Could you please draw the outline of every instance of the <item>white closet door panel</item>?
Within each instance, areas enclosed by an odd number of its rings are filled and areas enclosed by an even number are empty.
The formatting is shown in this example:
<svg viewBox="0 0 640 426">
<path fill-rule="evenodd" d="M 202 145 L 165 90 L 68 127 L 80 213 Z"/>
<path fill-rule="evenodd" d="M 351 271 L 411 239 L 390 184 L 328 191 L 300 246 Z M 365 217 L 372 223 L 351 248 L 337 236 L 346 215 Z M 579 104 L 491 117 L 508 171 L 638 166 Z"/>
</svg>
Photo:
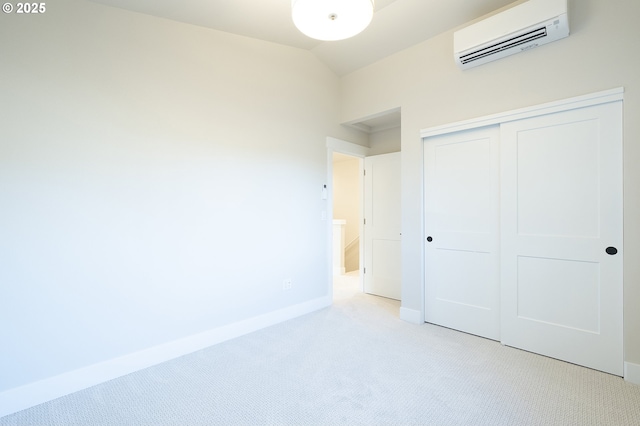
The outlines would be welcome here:
<svg viewBox="0 0 640 426">
<path fill-rule="evenodd" d="M 502 311 L 502 343 L 622 376 L 623 363 L 622 326 L 622 253 L 608 254 L 606 248 L 613 247 L 622 251 L 622 162 L 621 103 L 617 102 L 541 116 L 507 123 L 501 125 L 501 271 Z"/>
<path fill-rule="evenodd" d="M 566 123 L 561 122 L 551 126 L 518 131 L 517 140 L 517 179 L 518 201 L 517 218 L 518 234 L 523 235 L 535 235 L 587 237 L 597 237 L 599 233 L 599 178 L 598 119 Z M 546 117 L 537 120 L 547 121 Z"/>
<path fill-rule="evenodd" d="M 499 315 L 498 244 L 498 139 L 499 129 L 495 126 L 488 128 L 432 137 L 425 140 L 425 232 L 428 237 L 425 243 L 425 321 L 497 340 L 500 335 Z"/>
</svg>

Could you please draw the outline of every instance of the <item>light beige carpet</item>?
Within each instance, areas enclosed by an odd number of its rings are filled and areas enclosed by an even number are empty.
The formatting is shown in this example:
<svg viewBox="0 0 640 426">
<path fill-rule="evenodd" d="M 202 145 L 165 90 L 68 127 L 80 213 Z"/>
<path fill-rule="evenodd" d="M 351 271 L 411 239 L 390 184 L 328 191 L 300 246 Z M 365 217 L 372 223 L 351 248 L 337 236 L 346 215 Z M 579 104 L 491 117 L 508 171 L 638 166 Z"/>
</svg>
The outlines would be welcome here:
<svg viewBox="0 0 640 426">
<path fill-rule="evenodd" d="M 399 302 L 359 293 L 351 277 L 336 281 L 335 304 L 331 307 L 103 384 L 0 419 L 1 425 L 394 425 L 640 425 L 640 387 L 626 383 L 621 378 L 507 347 L 499 343 L 432 325 L 414 325 L 398 320 Z"/>
</svg>

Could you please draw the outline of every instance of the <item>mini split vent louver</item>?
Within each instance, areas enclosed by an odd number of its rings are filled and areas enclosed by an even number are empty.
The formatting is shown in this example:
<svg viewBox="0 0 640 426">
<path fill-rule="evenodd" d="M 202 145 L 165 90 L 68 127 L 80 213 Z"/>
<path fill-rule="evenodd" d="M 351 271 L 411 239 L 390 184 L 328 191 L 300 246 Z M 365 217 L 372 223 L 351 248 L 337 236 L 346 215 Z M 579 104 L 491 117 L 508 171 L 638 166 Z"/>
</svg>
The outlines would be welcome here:
<svg viewBox="0 0 640 426">
<path fill-rule="evenodd" d="M 458 31 L 454 33 L 454 59 L 461 69 L 466 69 L 492 61 L 546 44 L 568 36 L 569 28 L 567 13 L 567 0 L 530 0 Z"/>
</svg>

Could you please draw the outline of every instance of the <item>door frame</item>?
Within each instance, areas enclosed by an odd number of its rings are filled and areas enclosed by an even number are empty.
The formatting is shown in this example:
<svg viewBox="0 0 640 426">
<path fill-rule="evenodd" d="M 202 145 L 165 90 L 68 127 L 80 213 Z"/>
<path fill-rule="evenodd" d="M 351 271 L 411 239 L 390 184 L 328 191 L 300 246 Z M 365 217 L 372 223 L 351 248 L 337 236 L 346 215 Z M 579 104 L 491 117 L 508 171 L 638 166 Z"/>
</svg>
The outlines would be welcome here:
<svg viewBox="0 0 640 426">
<path fill-rule="evenodd" d="M 327 232 L 327 258 L 326 258 L 328 277 L 328 296 L 333 300 L 333 199 L 333 153 L 339 153 L 359 158 L 359 172 L 361 177 L 364 172 L 364 159 L 371 150 L 367 147 L 343 140 L 332 137 L 326 137 L 327 160 L 326 208 L 324 215 L 327 221 L 326 228 Z M 364 243 L 364 225 L 360 220 L 359 229 L 360 238 L 359 245 L 359 284 L 361 291 L 363 288 L 363 276 L 362 271 L 363 267 Z M 359 208 L 360 212 L 360 219 L 364 214 L 364 179 L 360 179 L 359 191 L 361 195 Z"/>
</svg>

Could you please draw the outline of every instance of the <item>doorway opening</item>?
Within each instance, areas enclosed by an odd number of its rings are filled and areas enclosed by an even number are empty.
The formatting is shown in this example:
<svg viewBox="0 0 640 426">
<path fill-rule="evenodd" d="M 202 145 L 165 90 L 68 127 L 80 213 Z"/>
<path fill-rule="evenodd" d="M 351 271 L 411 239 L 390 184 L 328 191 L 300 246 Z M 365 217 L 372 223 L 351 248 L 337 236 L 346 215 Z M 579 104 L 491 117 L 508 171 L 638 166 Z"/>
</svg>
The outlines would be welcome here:
<svg viewBox="0 0 640 426">
<path fill-rule="evenodd" d="M 361 270 L 362 266 L 362 236 L 363 210 L 362 206 L 363 198 L 363 158 L 337 152 L 332 152 L 332 158 L 333 202 L 332 245 L 333 294 L 335 299 L 350 297 L 355 293 L 362 292 Z"/>
</svg>

